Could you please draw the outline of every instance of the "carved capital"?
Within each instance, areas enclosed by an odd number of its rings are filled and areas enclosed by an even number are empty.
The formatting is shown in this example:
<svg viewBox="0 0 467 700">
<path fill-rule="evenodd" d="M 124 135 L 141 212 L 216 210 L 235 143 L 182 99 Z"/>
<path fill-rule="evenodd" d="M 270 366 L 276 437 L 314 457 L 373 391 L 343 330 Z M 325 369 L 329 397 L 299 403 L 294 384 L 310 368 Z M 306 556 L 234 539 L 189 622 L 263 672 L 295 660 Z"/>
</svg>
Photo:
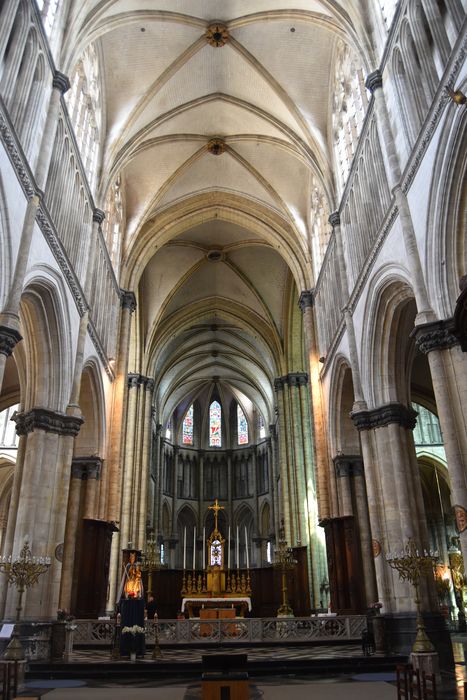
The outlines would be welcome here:
<svg viewBox="0 0 467 700">
<path fill-rule="evenodd" d="M 329 222 L 333 228 L 337 226 L 340 226 L 341 221 L 340 220 L 340 214 L 338 211 L 334 211 L 336 212 L 331 213 L 328 219 Z"/>
<path fill-rule="evenodd" d="M 98 225 L 102 224 L 105 218 L 105 213 L 101 210 L 97 208 L 95 208 L 93 212 L 93 222 L 100 224 Z"/>
<path fill-rule="evenodd" d="M 290 373 L 283 378 L 291 387 L 302 386 L 306 386 L 308 382 L 308 374 L 304 372 L 297 372 L 295 373 Z"/>
<path fill-rule="evenodd" d="M 28 412 L 16 413 L 12 416 L 12 420 L 16 423 L 16 431 L 18 435 L 25 435 L 37 430 L 54 433 L 65 436 L 70 436 L 75 437 L 79 432 L 80 428 L 84 421 L 83 417 L 77 416 L 73 416 L 56 411 L 43 408 L 33 408 Z"/>
<path fill-rule="evenodd" d="M 405 428 L 413 430 L 416 424 L 416 420 L 417 412 L 412 409 L 398 403 L 393 403 L 370 410 L 360 411 L 351 413 L 352 420 L 355 426 L 359 430 L 369 430 L 389 425 L 395 423 Z"/>
<path fill-rule="evenodd" d="M 365 81 L 365 86 L 373 95 L 375 90 L 382 87 L 382 75 L 379 68 L 368 75 Z"/>
<path fill-rule="evenodd" d="M 21 334 L 16 330 L 4 325 L 0 325 L 0 354 L 6 355 L 7 357 L 11 355 L 14 349 L 18 342 L 22 340 Z"/>
<path fill-rule="evenodd" d="M 306 308 L 310 308 L 314 306 L 314 290 L 305 290 L 301 292 L 299 299 L 299 306 L 303 314 Z"/>
<path fill-rule="evenodd" d="M 141 384 L 143 379 L 141 375 L 137 373 L 129 373 L 127 378 L 128 388 L 138 388 Z"/>
<path fill-rule="evenodd" d="M 459 343 L 458 339 L 453 333 L 453 324 L 452 319 L 448 319 L 417 325 L 411 334 L 415 339 L 416 346 L 422 353 L 426 354 L 433 350 L 441 350 L 450 348 Z"/>
<path fill-rule="evenodd" d="M 335 467 L 336 476 L 341 477 L 345 476 L 352 477 L 363 475 L 363 461 L 361 455 L 337 455 L 333 460 Z"/>
<path fill-rule="evenodd" d="M 155 385 L 155 381 L 153 378 L 149 377 L 145 377 L 145 383 L 144 381 L 145 389 L 146 391 L 153 392 L 154 390 Z"/>
<path fill-rule="evenodd" d="M 94 479 L 99 480 L 100 478 L 103 461 L 99 456 L 90 456 L 88 457 L 80 457 L 72 459 L 71 468 L 71 474 L 72 478 L 84 480 Z"/>
<path fill-rule="evenodd" d="M 58 89 L 62 93 L 60 94 L 65 94 L 70 88 L 70 82 L 67 76 L 59 71 L 55 71 L 53 78 L 53 82 L 52 83 L 54 88 Z"/>
<path fill-rule="evenodd" d="M 132 314 L 136 309 L 136 298 L 133 292 L 121 289 L 120 292 L 121 305 L 122 309 L 128 309 Z"/>
<path fill-rule="evenodd" d="M 284 386 L 284 377 L 278 377 L 274 379 L 274 390 L 277 392 L 283 390 Z"/>
</svg>

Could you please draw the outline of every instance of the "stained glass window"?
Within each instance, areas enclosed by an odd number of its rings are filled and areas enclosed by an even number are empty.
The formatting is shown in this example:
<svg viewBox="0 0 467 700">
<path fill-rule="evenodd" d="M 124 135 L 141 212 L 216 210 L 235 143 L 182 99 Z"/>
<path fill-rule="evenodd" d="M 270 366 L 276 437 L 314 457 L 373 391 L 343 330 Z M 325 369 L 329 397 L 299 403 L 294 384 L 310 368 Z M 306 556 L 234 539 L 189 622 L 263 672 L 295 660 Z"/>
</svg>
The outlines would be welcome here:
<svg viewBox="0 0 467 700">
<path fill-rule="evenodd" d="M 248 444 L 248 426 L 246 418 L 241 407 L 237 404 L 237 416 L 238 438 L 238 445 Z"/>
<path fill-rule="evenodd" d="M 221 447 L 222 442 L 221 437 L 221 407 L 218 401 L 213 401 L 210 406 L 209 417 L 209 424 L 210 428 L 209 433 L 209 447 Z"/>
<path fill-rule="evenodd" d="M 183 422 L 182 439 L 183 444 L 193 445 L 193 403 L 186 413 L 185 418 Z"/>
</svg>

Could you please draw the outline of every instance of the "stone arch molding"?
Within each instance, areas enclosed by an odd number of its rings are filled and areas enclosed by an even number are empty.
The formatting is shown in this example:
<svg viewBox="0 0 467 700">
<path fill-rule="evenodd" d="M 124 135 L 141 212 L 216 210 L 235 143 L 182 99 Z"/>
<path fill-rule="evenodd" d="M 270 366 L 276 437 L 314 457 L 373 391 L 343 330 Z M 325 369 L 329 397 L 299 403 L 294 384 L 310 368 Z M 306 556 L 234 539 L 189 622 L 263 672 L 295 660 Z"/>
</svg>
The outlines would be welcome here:
<svg viewBox="0 0 467 700">
<path fill-rule="evenodd" d="M 34 267 L 27 276 L 21 299 L 20 317 L 25 346 L 27 382 L 25 394 L 22 398 L 22 408 L 26 411 L 38 406 L 65 412 L 69 398 L 73 372 L 71 323 L 66 294 L 63 282 L 52 268 L 44 265 Z"/>
<path fill-rule="evenodd" d="M 427 221 L 426 264 L 427 273 L 426 277 L 431 305 L 441 320 L 452 315 L 459 292 L 458 279 L 467 273 L 467 244 L 465 240 L 466 219 L 465 206 L 465 186 L 467 171 L 467 114 L 465 110 L 450 102 L 447 109 L 436 154 L 430 190 L 430 197 Z M 465 92 L 467 83 L 467 78 L 457 87 Z"/>
<path fill-rule="evenodd" d="M 335 455 L 342 448 L 341 429 L 340 423 L 341 419 L 343 386 L 346 373 L 351 371 L 349 359 L 343 354 L 337 355 L 333 364 L 332 373 L 330 378 L 328 406 L 329 406 L 328 422 L 329 428 L 329 444 L 331 455 Z"/>
<path fill-rule="evenodd" d="M 395 264 L 388 264 L 380 269 L 370 282 L 363 318 L 368 319 L 368 324 L 364 326 L 362 336 L 362 356 L 361 360 L 363 392 L 367 398 L 368 408 L 374 408 L 394 401 L 401 400 L 402 387 L 397 387 L 395 382 L 387 382 L 391 359 L 390 353 L 397 351 L 394 346 L 397 341 L 392 324 L 396 321 L 396 316 L 406 303 L 415 299 L 409 272 L 406 268 Z M 391 393 L 390 385 L 398 396 Z"/>
<path fill-rule="evenodd" d="M 2 177 L 0 176 L 0 310 L 4 308 L 10 286 L 12 270 L 11 257 L 11 232 L 5 193 Z"/>
</svg>

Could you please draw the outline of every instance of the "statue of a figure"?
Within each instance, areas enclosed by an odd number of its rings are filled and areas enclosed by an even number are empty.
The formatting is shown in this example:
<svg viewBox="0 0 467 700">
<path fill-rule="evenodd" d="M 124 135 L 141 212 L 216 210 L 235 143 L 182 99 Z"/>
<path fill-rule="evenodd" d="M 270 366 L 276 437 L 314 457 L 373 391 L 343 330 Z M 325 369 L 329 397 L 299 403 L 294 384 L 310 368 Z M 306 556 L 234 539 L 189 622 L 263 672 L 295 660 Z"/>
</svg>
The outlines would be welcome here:
<svg viewBox="0 0 467 700">
<path fill-rule="evenodd" d="M 126 564 L 123 577 L 123 597 L 126 599 L 133 598 L 138 599 L 143 598 L 143 590 L 141 569 L 139 564 L 136 560 L 136 552 L 130 552 L 129 557 L 129 562 Z"/>
</svg>

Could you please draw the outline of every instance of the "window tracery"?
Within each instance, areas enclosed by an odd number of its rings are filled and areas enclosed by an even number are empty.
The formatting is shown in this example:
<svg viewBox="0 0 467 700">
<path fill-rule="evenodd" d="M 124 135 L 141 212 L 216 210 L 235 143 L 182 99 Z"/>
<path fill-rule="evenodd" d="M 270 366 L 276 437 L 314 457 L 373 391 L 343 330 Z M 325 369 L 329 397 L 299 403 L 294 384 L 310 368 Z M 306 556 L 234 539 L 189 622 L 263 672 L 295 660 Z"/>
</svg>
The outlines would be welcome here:
<svg viewBox="0 0 467 700">
<path fill-rule="evenodd" d="M 189 445 L 193 445 L 193 412 L 193 403 L 189 408 L 186 414 L 183 422 L 182 431 L 182 440 L 183 444 Z"/>
<path fill-rule="evenodd" d="M 105 211 L 106 217 L 102 226 L 108 252 L 117 278 L 119 272 L 123 233 L 123 201 L 121 189 L 121 179 L 119 175 L 109 189 L 107 195 L 105 207 Z"/>
<path fill-rule="evenodd" d="M 222 447 L 221 430 L 222 416 L 221 407 L 218 401 L 213 401 L 210 406 L 209 413 L 209 447 Z"/>
<path fill-rule="evenodd" d="M 239 445 L 243 445 L 248 443 L 248 427 L 247 420 L 243 411 L 239 405 L 237 405 L 237 431 L 238 435 L 237 440 Z"/>
<path fill-rule="evenodd" d="M 329 240 L 331 229 L 328 219 L 330 214 L 328 200 L 320 184 L 314 176 L 312 180 L 310 223 L 312 260 L 314 276 L 316 281 L 319 274 Z"/>
<path fill-rule="evenodd" d="M 71 122 L 73 127 L 84 167 L 86 171 L 91 189 L 94 190 L 97 178 L 97 168 L 102 120 L 102 113 L 98 58 L 94 48 L 91 44 L 85 51 L 82 57 L 77 64 L 70 80 L 71 88 L 65 97 Z"/>
<path fill-rule="evenodd" d="M 59 0 L 37 0 L 37 4 L 40 11 L 44 28 L 47 36 L 50 37 L 53 29 L 58 12 L 59 4 Z"/>
</svg>

